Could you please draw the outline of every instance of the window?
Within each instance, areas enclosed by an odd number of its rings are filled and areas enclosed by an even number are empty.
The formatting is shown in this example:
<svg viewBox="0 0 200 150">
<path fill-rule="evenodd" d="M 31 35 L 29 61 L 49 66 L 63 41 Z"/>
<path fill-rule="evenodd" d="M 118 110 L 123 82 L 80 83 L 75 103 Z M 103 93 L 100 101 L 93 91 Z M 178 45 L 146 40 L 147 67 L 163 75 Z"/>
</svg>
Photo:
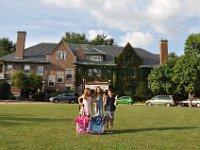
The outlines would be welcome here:
<svg viewBox="0 0 200 150">
<path fill-rule="evenodd" d="M 0 64 L 0 75 L 3 71 L 3 64 Z"/>
<path fill-rule="evenodd" d="M 37 69 L 37 74 L 40 75 L 44 75 L 44 66 L 38 66 Z"/>
<path fill-rule="evenodd" d="M 64 78 L 63 75 L 58 75 L 57 78 L 57 82 L 59 83 L 63 83 L 64 82 Z"/>
<path fill-rule="evenodd" d="M 48 85 L 51 86 L 55 86 L 55 76 L 48 76 Z"/>
<path fill-rule="evenodd" d="M 91 60 L 94 61 L 101 61 L 102 59 L 101 55 L 95 55 L 97 56 L 93 55 L 95 56 L 91 56 Z"/>
<path fill-rule="evenodd" d="M 6 74 L 12 74 L 13 65 L 7 65 Z"/>
<path fill-rule="evenodd" d="M 153 100 L 158 100 L 159 99 L 158 96 L 156 96 L 151 99 Z"/>
<path fill-rule="evenodd" d="M 167 95 L 161 95 L 160 97 L 159 95 L 159 100 L 172 100 L 171 96 Z"/>
<path fill-rule="evenodd" d="M 66 69 L 66 78 L 67 80 L 71 80 L 72 78 L 72 70 L 70 69 Z"/>
<path fill-rule="evenodd" d="M 57 74 L 57 82 L 59 83 L 63 83 L 64 81 L 64 72 L 60 71 L 58 71 Z"/>
<path fill-rule="evenodd" d="M 30 72 L 30 65 L 24 65 L 24 72 L 25 74 L 29 74 Z"/>
<path fill-rule="evenodd" d="M 58 51 L 57 54 L 58 59 L 66 59 L 66 56 L 67 52 L 63 51 Z"/>
</svg>

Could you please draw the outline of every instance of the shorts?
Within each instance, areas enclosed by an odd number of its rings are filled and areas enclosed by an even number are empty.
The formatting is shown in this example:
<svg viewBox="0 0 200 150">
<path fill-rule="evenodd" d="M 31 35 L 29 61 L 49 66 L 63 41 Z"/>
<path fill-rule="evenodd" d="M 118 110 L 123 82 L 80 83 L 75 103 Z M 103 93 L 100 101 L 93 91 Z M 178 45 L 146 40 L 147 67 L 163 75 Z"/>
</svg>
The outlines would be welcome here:
<svg viewBox="0 0 200 150">
<path fill-rule="evenodd" d="M 110 121 L 114 121 L 114 111 L 110 111 L 112 112 L 106 112 L 105 120 Z"/>
</svg>

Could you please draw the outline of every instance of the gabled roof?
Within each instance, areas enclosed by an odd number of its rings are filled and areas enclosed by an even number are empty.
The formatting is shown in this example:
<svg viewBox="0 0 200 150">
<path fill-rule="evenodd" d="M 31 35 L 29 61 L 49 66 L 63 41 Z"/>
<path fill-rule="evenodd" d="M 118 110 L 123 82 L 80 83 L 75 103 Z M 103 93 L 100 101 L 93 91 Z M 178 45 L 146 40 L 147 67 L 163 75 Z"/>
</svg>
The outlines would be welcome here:
<svg viewBox="0 0 200 150">
<path fill-rule="evenodd" d="M 46 59 L 46 55 L 50 54 L 56 47 L 59 44 L 57 43 L 39 43 L 39 44 L 29 47 L 24 50 L 25 54 L 24 52 L 24 58 L 22 59 L 15 59 L 15 53 L 10 54 L 5 56 L 1 58 L 0 59 L 0 60 L 4 61 L 15 62 L 39 62 L 37 63 L 42 62 L 40 63 L 45 62 L 49 62 Z M 74 49 L 72 50 L 70 46 L 69 46 L 73 53 L 75 54 L 75 50 Z"/>
<path fill-rule="evenodd" d="M 54 43 L 41 43 L 36 45 L 35 45 L 25 49 L 24 52 L 24 58 L 22 59 L 15 59 L 15 53 L 10 54 L 5 56 L 0 59 L 6 61 L 25 62 L 47 62 L 46 57 L 46 55 L 50 53 L 56 46 L 58 44 Z"/>
<path fill-rule="evenodd" d="M 124 47 L 113 46 L 107 45 L 97 45 L 79 44 L 67 44 L 74 54 L 76 57 L 77 49 L 84 49 L 85 52 L 89 54 L 94 53 L 105 54 L 105 61 L 103 62 L 79 61 L 78 57 L 77 59 L 77 63 L 83 63 L 88 64 L 86 63 L 99 64 L 99 63 L 106 64 L 113 64 L 113 58 L 119 55 L 119 54 L 123 49 Z M 3 57 L 0 60 L 4 61 L 15 62 L 40 62 L 48 62 L 46 59 L 46 55 L 51 53 L 55 48 L 58 44 L 59 43 L 41 43 L 36 45 L 35 45 L 25 49 L 24 58 L 25 59 L 19 60 L 15 59 L 15 53 L 10 54 Z M 143 59 L 144 63 L 144 65 L 158 65 L 159 63 L 159 55 L 153 54 L 143 49 L 139 48 L 134 48 L 135 52 Z"/>
<path fill-rule="evenodd" d="M 123 47 L 116 46 L 104 45 L 87 45 L 87 47 L 81 45 L 79 46 L 86 49 L 86 51 L 89 51 L 95 48 L 102 52 L 106 54 L 105 60 L 107 63 L 111 63 L 113 62 L 113 58 L 118 56 L 120 52 L 125 48 Z M 141 48 L 134 48 L 135 52 L 143 59 L 144 65 L 158 65 L 160 61 L 159 60 L 159 56 L 158 54 L 154 54 L 147 51 Z"/>
</svg>

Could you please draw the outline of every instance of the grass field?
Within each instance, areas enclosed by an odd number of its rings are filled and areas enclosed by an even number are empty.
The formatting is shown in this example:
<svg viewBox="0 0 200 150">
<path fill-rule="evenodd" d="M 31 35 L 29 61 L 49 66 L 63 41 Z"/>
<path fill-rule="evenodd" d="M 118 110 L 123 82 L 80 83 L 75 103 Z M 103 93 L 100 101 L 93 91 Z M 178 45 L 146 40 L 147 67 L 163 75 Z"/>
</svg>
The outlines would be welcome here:
<svg viewBox="0 0 200 150">
<path fill-rule="evenodd" d="M 62 104 L 23 104 L 13 105 L 9 104 L 7 105 L 0 105 L 0 150 L 74 150 L 100 150 L 114 149 L 118 150 L 125 149 L 136 149 L 143 150 L 158 149 L 163 150 L 167 149 L 174 150 L 189 150 L 200 149 L 200 109 L 196 108 L 168 107 L 157 107 L 137 106 L 119 105 L 116 112 L 114 134 L 94 135 L 89 134 L 85 135 L 80 135 L 75 132 L 75 124 L 72 119 L 78 116 L 78 105 Z"/>
</svg>

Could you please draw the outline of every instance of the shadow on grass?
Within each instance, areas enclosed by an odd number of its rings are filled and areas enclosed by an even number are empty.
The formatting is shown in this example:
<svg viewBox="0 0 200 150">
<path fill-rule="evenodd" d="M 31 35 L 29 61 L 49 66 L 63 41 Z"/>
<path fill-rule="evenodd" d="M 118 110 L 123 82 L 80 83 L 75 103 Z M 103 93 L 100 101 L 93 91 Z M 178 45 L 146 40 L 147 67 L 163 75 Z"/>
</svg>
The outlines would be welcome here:
<svg viewBox="0 0 200 150">
<path fill-rule="evenodd" d="M 24 115 L 26 116 L 20 116 L 22 115 L 18 116 L 0 115 L 0 126 L 4 126 L 19 125 L 27 124 L 38 123 L 51 123 L 66 122 L 70 122 L 74 120 L 71 118 L 62 119 L 60 118 L 49 118 L 43 117 L 45 118 L 39 117 L 41 118 L 37 117 L 39 118 L 31 116 Z"/>
<path fill-rule="evenodd" d="M 135 129 L 129 129 L 117 130 L 113 130 L 113 133 L 116 134 L 131 133 L 142 132 L 155 131 L 159 131 L 174 130 L 186 130 L 195 129 L 199 127 L 161 127 L 159 128 L 149 128 Z"/>
</svg>

